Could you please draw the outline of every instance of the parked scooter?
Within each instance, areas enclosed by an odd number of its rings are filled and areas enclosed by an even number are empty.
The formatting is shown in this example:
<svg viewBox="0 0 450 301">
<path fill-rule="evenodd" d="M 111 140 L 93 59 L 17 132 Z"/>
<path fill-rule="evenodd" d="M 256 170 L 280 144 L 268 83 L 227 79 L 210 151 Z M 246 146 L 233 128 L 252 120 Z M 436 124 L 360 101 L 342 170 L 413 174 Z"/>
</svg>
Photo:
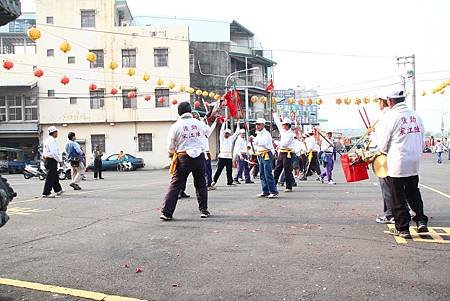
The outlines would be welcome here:
<svg viewBox="0 0 450 301">
<path fill-rule="evenodd" d="M 42 170 L 40 166 L 35 165 L 31 165 L 27 164 L 24 169 L 23 174 L 25 179 L 29 179 L 34 177 L 38 177 L 40 180 L 44 180 L 46 178 L 47 174 L 45 170 Z"/>
</svg>

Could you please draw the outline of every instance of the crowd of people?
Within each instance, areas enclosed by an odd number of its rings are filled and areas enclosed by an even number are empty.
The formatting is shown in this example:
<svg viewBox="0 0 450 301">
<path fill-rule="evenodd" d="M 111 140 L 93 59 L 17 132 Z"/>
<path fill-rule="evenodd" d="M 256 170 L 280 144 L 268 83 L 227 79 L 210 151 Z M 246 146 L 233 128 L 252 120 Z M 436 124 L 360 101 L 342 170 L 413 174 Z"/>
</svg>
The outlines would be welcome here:
<svg viewBox="0 0 450 301">
<path fill-rule="evenodd" d="M 285 186 L 284 193 L 290 193 L 297 184 L 296 179 L 303 181 L 315 174 L 319 182 L 335 185 L 333 174 L 334 163 L 338 150 L 331 131 L 324 134 L 316 128 L 304 134 L 300 127 L 287 117 L 282 118 L 274 112 L 272 121 L 277 127 L 279 134 L 279 141 L 274 141 L 271 133 L 266 128 L 268 122 L 262 118 L 258 118 L 255 123 L 255 135 L 248 135 L 245 129 L 241 129 L 238 120 L 234 134 L 227 120 L 223 121 L 220 132 L 220 147 L 217 169 L 211 181 L 211 167 L 208 140 L 211 130 L 206 120 L 201 120 L 198 114 L 193 115 L 190 103 L 180 103 L 178 110 L 180 119 L 170 128 L 168 153 L 172 159 L 171 169 L 172 179 L 165 197 L 160 218 L 165 221 L 172 220 L 180 192 L 184 192 L 188 175 L 193 174 L 199 209 L 203 219 L 210 216 L 208 209 L 208 190 L 215 189 L 223 169 L 226 169 L 227 186 L 235 186 L 241 183 L 253 184 L 259 173 L 261 191 L 256 197 L 273 199 L 279 197 L 278 183 Z M 427 232 L 428 219 L 424 212 L 423 203 L 418 185 L 419 181 L 418 173 L 420 160 L 424 145 L 424 128 L 419 116 L 406 106 L 404 91 L 399 91 L 379 100 L 382 115 L 376 127 L 368 129 L 373 133 L 378 151 L 387 156 L 388 176 L 379 179 L 384 203 L 384 215 L 375 221 L 382 223 L 393 223 L 396 227 L 390 230 L 390 234 L 410 239 L 409 224 L 411 220 L 411 210 L 418 232 Z M 237 164 L 237 174 L 232 176 L 233 158 Z M 325 168 L 321 171 L 321 160 Z"/>
<path fill-rule="evenodd" d="M 226 170 L 226 182 L 228 186 L 236 186 L 242 183 L 254 185 L 255 179 L 259 179 L 261 191 L 256 197 L 273 199 L 280 196 L 279 186 L 284 186 L 284 193 L 291 193 L 298 184 L 295 180 L 306 181 L 311 176 L 317 176 L 317 181 L 334 185 L 333 172 L 336 153 L 340 153 L 332 132 L 322 132 L 316 128 L 303 132 L 300 126 L 287 117 L 282 118 L 273 112 L 273 122 L 279 132 L 279 140 L 274 140 L 271 132 L 266 129 L 269 122 L 262 118 L 258 118 L 255 123 L 255 133 L 251 136 L 246 127 L 241 129 L 239 119 L 233 132 L 232 120 L 222 119 L 219 136 L 220 144 L 217 168 L 213 176 L 212 170 L 209 138 L 219 121 L 218 117 L 210 126 L 206 118 L 200 118 L 199 112 L 193 112 L 189 102 L 181 102 L 178 107 L 179 120 L 170 127 L 168 138 L 168 149 L 171 160 L 170 173 L 172 177 L 166 194 L 160 217 L 164 221 L 172 220 L 178 199 L 189 196 L 185 193 L 187 178 L 192 172 L 201 219 L 210 217 L 208 209 L 208 191 L 217 189 L 217 183 L 224 169 Z M 379 100 L 381 116 L 377 124 L 368 129 L 379 152 L 387 156 L 388 176 L 379 179 L 384 205 L 384 214 L 375 222 L 395 224 L 395 228 L 391 229 L 391 234 L 410 239 L 409 225 L 412 213 L 418 232 L 427 232 L 428 219 L 424 212 L 423 203 L 418 185 L 419 181 L 419 165 L 424 145 L 424 127 L 418 114 L 405 105 L 405 96 L 402 90 Z M 55 127 L 49 127 L 49 136 L 44 143 L 43 156 L 48 173 L 42 197 L 54 197 L 64 192 L 58 180 L 57 167 L 62 161 L 56 142 L 58 131 Z M 80 190 L 81 174 L 85 167 L 85 154 L 76 141 L 76 134 L 70 131 L 65 151 L 71 164 L 72 176 L 70 186 L 75 190 Z M 101 166 L 102 151 L 95 145 L 93 153 L 95 172 L 93 177 L 102 179 Z M 440 160 L 445 147 L 439 140 L 435 146 Z M 119 161 L 126 164 L 126 155 L 119 153 Z M 233 177 L 233 162 L 236 162 L 237 172 Z"/>
</svg>

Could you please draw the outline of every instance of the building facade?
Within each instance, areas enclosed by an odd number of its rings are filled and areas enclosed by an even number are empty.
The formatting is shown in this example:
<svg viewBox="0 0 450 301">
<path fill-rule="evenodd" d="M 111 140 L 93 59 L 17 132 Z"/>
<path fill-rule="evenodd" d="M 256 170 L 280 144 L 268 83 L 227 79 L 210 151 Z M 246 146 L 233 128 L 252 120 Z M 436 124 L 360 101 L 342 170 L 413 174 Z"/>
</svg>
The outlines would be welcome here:
<svg viewBox="0 0 450 301">
<path fill-rule="evenodd" d="M 24 13 L 21 17 L 0 28 L 0 62 L 8 60 L 14 63 L 14 67 L 9 70 L 3 69 L 0 73 L 0 146 L 3 147 L 15 148 L 23 150 L 27 158 L 34 159 L 39 144 L 38 103 L 38 92 L 37 81 L 33 74 L 33 69 L 37 61 L 36 46 L 35 42 L 29 39 L 26 34 L 29 27 L 35 25 L 35 14 Z"/>
<path fill-rule="evenodd" d="M 144 159 L 148 168 L 162 168 L 170 164 L 167 155 L 167 136 L 169 128 L 178 116 L 176 103 L 189 100 L 189 93 L 178 91 L 181 86 L 188 87 L 190 82 L 189 67 L 189 33 L 187 27 L 130 26 L 133 19 L 125 1 L 103 0 L 76 0 L 70 1 L 36 0 L 37 24 L 43 35 L 37 42 L 38 68 L 42 68 L 46 75 L 39 79 L 39 114 L 42 131 L 41 139 L 46 138 L 48 126 L 56 125 L 60 130 L 59 144 L 62 148 L 67 140 L 67 132 L 75 132 L 79 142 L 87 154 L 89 162 L 94 145 L 99 145 L 105 153 L 106 157 L 121 151 Z M 65 53 L 59 49 L 64 40 L 70 44 L 71 49 Z M 88 51 L 96 54 L 96 60 L 91 62 L 87 60 Z M 64 77 L 70 81 L 65 85 L 60 82 Z"/>
</svg>

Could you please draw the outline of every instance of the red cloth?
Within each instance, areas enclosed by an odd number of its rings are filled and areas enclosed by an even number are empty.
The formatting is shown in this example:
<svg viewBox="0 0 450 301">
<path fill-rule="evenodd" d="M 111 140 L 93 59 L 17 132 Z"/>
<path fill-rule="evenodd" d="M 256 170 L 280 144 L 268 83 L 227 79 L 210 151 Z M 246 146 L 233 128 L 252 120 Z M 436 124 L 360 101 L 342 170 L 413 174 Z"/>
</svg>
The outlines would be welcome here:
<svg viewBox="0 0 450 301">
<path fill-rule="evenodd" d="M 232 97 L 233 99 L 232 93 L 231 91 L 227 91 L 227 93 L 223 96 L 224 100 L 224 105 L 228 107 L 229 108 L 229 112 L 231 117 L 235 117 L 237 114 L 238 110 L 236 104 L 234 103 Z"/>
<path fill-rule="evenodd" d="M 265 92 L 270 93 L 272 93 L 274 89 L 273 80 L 271 79 L 265 89 Z"/>
</svg>

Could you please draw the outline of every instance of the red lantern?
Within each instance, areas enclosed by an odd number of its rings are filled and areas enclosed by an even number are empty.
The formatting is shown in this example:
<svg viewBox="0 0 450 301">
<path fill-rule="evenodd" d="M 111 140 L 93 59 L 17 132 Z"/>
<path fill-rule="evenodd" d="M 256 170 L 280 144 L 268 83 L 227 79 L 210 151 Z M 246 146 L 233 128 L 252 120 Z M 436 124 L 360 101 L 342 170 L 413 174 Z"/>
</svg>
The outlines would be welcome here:
<svg viewBox="0 0 450 301">
<path fill-rule="evenodd" d="M 175 105 L 179 102 L 175 99 L 174 99 L 171 101 L 172 105 Z"/>
<path fill-rule="evenodd" d="M 5 60 L 3 64 L 3 67 L 8 70 L 12 69 L 14 67 L 14 63 L 13 62 L 9 60 Z"/>
<path fill-rule="evenodd" d="M 161 96 L 161 97 L 158 98 L 158 102 L 162 104 L 163 103 L 165 102 L 165 98 Z"/>
<path fill-rule="evenodd" d="M 89 89 L 90 91 L 94 91 L 97 90 L 97 85 L 93 83 L 89 85 Z"/>
<path fill-rule="evenodd" d="M 112 95 L 116 95 L 118 92 L 119 91 L 115 88 L 112 88 L 110 92 Z"/>
<path fill-rule="evenodd" d="M 195 101 L 194 103 L 194 107 L 198 108 L 199 106 L 200 108 L 200 104 L 201 105 L 199 101 Z"/>
<path fill-rule="evenodd" d="M 34 75 L 39 78 L 43 76 L 44 74 L 43 70 L 39 69 L 37 69 L 34 71 Z"/>
<path fill-rule="evenodd" d="M 64 85 L 67 85 L 69 82 L 70 81 L 68 77 L 67 76 L 63 76 L 61 79 L 61 83 Z"/>
<path fill-rule="evenodd" d="M 147 101 L 150 101 L 151 100 L 151 96 L 149 95 L 147 95 L 143 98 Z"/>
<path fill-rule="evenodd" d="M 132 91 L 127 94 L 129 95 L 127 95 L 129 99 L 134 98 L 136 98 L 136 92 Z"/>
<path fill-rule="evenodd" d="M 304 103 L 305 103 L 303 99 L 300 99 L 297 101 L 299 105 L 304 105 Z"/>
</svg>

